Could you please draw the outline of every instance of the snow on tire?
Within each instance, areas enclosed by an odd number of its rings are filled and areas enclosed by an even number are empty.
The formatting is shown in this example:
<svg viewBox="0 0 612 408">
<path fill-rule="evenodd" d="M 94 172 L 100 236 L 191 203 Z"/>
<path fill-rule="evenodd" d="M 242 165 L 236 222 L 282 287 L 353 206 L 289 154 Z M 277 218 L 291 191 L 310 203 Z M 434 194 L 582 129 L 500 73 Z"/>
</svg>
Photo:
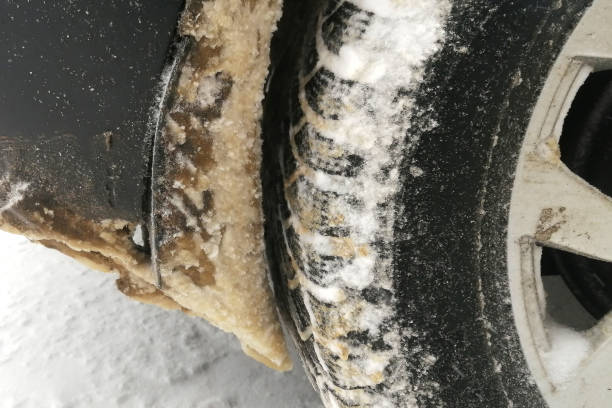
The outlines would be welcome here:
<svg viewBox="0 0 612 408">
<path fill-rule="evenodd" d="M 394 208 L 388 204 L 399 190 L 398 165 L 409 144 L 405 144 L 412 101 L 410 91 L 418 81 L 424 61 L 436 51 L 442 38 L 441 26 L 446 4 L 435 2 L 418 4 L 413 16 L 390 17 L 377 15 L 377 7 L 367 1 L 330 1 L 321 11 L 306 38 L 301 67 L 291 95 L 289 136 L 281 158 L 286 208 L 281 213 L 286 255 L 284 262 L 289 293 L 288 304 L 302 343 L 301 349 L 311 373 L 327 405 L 386 407 L 406 399 L 405 391 L 410 388 L 405 375 L 395 375 L 404 363 L 400 351 L 400 329 L 394 321 L 395 303 L 392 285 L 392 256 L 391 245 Z M 399 39 L 396 32 L 423 18 L 430 24 L 423 26 L 431 36 L 425 41 L 415 41 L 415 34 Z M 412 65 L 410 70 L 397 70 L 398 63 Z M 407 46 L 417 47 L 406 54 Z M 372 59 L 380 60 L 373 67 Z"/>
</svg>

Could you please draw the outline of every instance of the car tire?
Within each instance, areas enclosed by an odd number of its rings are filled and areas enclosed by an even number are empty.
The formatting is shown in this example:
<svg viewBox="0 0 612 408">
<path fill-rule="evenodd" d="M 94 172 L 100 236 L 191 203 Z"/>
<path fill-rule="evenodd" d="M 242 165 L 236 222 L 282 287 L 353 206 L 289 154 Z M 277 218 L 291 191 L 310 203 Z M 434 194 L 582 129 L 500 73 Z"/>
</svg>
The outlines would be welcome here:
<svg viewBox="0 0 612 408">
<path fill-rule="evenodd" d="M 548 2 L 517 1 L 419 2 L 410 10 L 394 14 L 367 1 L 327 1 L 304 6 L 291 5 L 279 28 L 287 40 L 276 44 L 276 65 L 270 81 L 264 117 L 264 204 L 268 258 L 280 310 L 312 381 L 327 407 L 547 407 L 528 365 L 515 324 L 507 267 L 506 243 L 511 195 L 519 153 L 534 107 L 553 63 L 590 2 L 585 0 Z M 412 77 L 391 85 L 373 80 L 374 73 L 364 74 L 365 81 L 355 80 L 355 73 L 341 70 L 335 58 L 349 57 L 339 49 L 352 44 L 356 59 L 372 48 L 358 46 L 372 27 L 404 28 L 411 23 L 416 40 L 430 34 L 435 40 L 407 69 Z M 364 136 L 336 124 L 359 117 L 379 125 L 366 146 L 355 141 Z M 404 108 L 389 115 L 390 105 Z M 354 129 L 371 125 L 353 121 Z"/>
</svg>

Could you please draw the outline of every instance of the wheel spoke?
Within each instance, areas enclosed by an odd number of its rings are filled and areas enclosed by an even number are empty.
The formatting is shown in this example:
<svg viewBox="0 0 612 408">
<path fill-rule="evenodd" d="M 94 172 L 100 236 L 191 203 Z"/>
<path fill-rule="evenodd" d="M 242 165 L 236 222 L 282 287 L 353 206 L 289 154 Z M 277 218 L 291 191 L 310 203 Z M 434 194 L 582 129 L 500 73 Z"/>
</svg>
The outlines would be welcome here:
<svg viewBox="0 0 612 408">
<path fill-rule="evenodd" d="M 612 262 L 612 199 L 602 193 L 571 172 L 560 160 L 554 142 L 549 141 L 532 153 L 518 174 L 517 197 L 521 203 L 517 218 L 522 236 L 533 237 L 538 244 L 564 250 L 588 257 Z"/>
<path fill-rule="evenodd" d="M 612 27 L 609 23 L 609 19 L 612 14 L 612 4 L 606 1 L 595 2 L 595 4 L 585 16 L 582 23 L 582 29 L 568 42 L 566 53 L 570 56 L 588 61 L 594 66 L 598 66 L 603 61 L 612 59 L 612 41 L 608 40 L 612 37 Z M 596 31 L 592 27 L 597 27 Z"/>
</svg>

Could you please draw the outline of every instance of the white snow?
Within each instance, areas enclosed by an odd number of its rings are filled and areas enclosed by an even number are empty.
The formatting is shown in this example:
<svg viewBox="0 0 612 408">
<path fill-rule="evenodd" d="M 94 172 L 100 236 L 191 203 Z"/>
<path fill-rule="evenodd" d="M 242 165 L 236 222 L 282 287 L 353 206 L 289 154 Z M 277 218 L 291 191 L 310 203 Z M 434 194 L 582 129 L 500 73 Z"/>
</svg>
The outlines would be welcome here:
<svg viewBox="0 0 612 408">
<path fill-rule="evenodd" d="M 584 334 L 550 320 L 546 324 L 551 349 L 548 352 L 544 353 L 543 358 L 547 371 L 548 375 L 555 385 L 561 386 L 574 377 L 580 364 L 588 357 L 591 351 L 591 343 L 588 336 Z"/>
<path fill-rule="evenodd" d="M 410 166 L 409 169 L 410 174 L 414 177 L 419 177 L 423 175 L 424 173 L 424 172 L 420 167 L 414 166 Z"/>
<path fill-rule="evenodd" d="M 215 76 L 209 76 L 201 79 L 197 91 L 197 100 L 200 107 L 204 109 L 213 106 L 216 102 L 221 96 L 222 89 L 224 84 L 223 80 L 218 78 Z"/>
<path fill-rule="evenodd" d="M 29 183 L 23 182 L 17 182 L 11 184 L 11 189 L 8 193 L 5 201 L 0 203 L 0 214 L 9 209 L 21 201 L 24 197 L 24 193 L 27 189 L 29 187 Z M 9 181 L 5 175 L 3 182 Z"/>
<path fill-rule="evenodd" d="M 190 317 L 178 311 L 167 311 L 131 300 L 118 292 L 113 284 L 116 276 L 89 270 L 69 258 L 19 237 L 0 231 L 0 262 L 2 281 L 0 292 L 0 408 L 29 407 L 135 407 L 262 408 L 275 407 L 308 408 L 322 407 L 319 398 L 312 389 L 299 365 L 290 373 L 277 373 L 245 356 L 233 337 L 214 328 L 201 319 Z"/>
<path fill-rule="evenodd" d="M 145 245 L 144 241 L 142 225 L 138 224 L 140 225 L 137 225 L 132 236 L 132 241 L 137 245 L 142 247 Z"/>
</svg>

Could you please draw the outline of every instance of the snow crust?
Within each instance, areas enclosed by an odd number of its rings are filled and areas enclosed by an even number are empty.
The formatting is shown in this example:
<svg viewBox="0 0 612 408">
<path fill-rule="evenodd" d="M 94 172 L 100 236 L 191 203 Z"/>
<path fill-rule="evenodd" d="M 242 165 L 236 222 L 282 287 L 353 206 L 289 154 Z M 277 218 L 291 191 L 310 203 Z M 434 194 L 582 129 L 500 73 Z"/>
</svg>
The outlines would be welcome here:
<svg viewBox="0 0 612 408">
<path fill-rule="evenodd" d="M 31 243 L 22 237 L 0 232 L 0 255 L 3 281 L 0 298 L 0 408 L 74 407 L 219 408 L 266 408 L 270 407 L 321 408 L 319 396 L 312 390 L 300 366 L 289 373 L 279 373 L 267 368 L 244 355 L 232 336 L 216 329 L 201 319 L 137 302 L 120 294 L 114 287 L 114 275 L 91 271 L 75 261 L 56 252 Z"/>
<path fill-rule="evenodd" d="M 403 86 L 420 79 L 424 63 L 438 48 L 442 32 L 441 9 L 434 9 L 437 2 L 429 0 L 404 2 L 384 1 L 379 3 L 374 7 L 375 2 L 371 0 L 352 2 L 362 8 L 386 12 L 372 19 L 359 41 L 347 43 L 341 47 L 337 56 L 330 52 L 320 41 L 317 45 L 317 49 L 326 66 L 343 78 L 368 84 L 387 85 L 391 91 L 401 81 Z M 397 24 L 401 20 L 406 24 Z M 394 3 L 392 8 L 389 3 Z"/>
<path fill-rule="evenodd" d="M 280 370 L 287 370 L 291 367 L 270 286 L 264 256 L 263 217 L 260 174 L 261 150 L 260 126 L 264 84 L 268 73 L 270 41 L 281 13 L 281 1 L 247 2 L 240 0 L 187 0 L 177 31 L 188 40 L 182 41 L 175 59 L 164 76 L 162 86 L 172 95 L 159 98 L 165 105 L 164 118 L 158 118 L 158 133 L 154 147 L 151 207 L 151 256 L 158 286 L 180 306 L 238 337 L 246 354 L 263 363 Z M 177 84 L 169 90 L 167 83 Z"/>
</svg>

